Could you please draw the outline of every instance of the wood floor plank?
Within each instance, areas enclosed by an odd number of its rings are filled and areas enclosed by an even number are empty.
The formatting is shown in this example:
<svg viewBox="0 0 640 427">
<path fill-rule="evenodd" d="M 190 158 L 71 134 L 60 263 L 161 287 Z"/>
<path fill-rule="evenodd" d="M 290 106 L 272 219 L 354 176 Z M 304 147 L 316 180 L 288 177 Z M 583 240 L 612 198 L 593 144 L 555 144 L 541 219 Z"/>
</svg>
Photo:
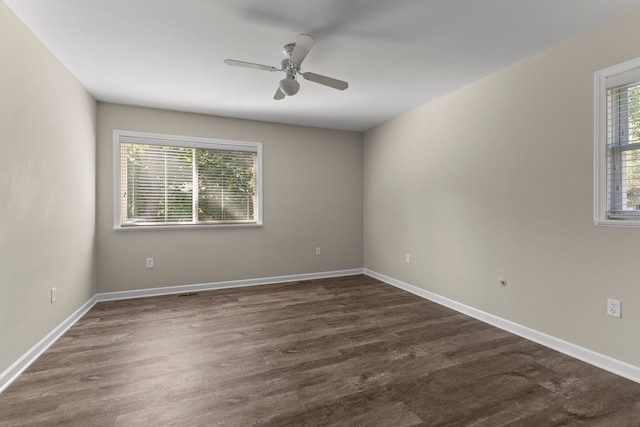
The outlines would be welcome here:
<svg viewBox="0 0 640 427">
<path fill-rule="evenodd" d="M 640 385 L 614 375 L 382 283 L 365 275 L 204 292 L 189 296 L 167 296 L 98 303 L 0 395 L 0 427 L 31 426 L 245 426 L 250 425 L 347 426 L 640 426 Z"/>
</svg>

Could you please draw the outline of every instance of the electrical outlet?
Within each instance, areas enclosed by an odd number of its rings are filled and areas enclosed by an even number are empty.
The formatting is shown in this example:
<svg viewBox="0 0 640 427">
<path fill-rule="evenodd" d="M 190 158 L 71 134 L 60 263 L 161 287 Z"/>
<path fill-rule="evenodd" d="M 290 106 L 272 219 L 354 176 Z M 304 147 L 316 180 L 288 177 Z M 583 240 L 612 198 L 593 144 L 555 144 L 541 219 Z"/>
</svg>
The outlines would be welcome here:
<svg viewBox="0 0 640 427">
<path fill-rule="evenodd" d="M 405 256 L 405 260 L 406 264 L 410 264 L 411 262 L 411 256 L 410 254 L 406 254 Z"/>
<path fill-rule="evenodd" d="M 608 299 L 607 302 L 607 315 L 619 318 L 621 318 L 621 301 L 612 299 Z"/>
<path fill-rule="evenodd" d="M 52 287 L 50 291 L 50 295 L 51 303 L 52 303 L 56 302 L 57 296 L 57 289 L 56 287 Z"/>
<path fill-rule="evenodd" d="M 154 268 L 154 258 L 146 258 L 146 268 L 149 269 Z"/>
<path fill-rule="evenodd" d="M 322 255 L 321 254 L 321 247 L 316 247 L 315 251 L 315 255 L 318 256 Z"/>
</svg>

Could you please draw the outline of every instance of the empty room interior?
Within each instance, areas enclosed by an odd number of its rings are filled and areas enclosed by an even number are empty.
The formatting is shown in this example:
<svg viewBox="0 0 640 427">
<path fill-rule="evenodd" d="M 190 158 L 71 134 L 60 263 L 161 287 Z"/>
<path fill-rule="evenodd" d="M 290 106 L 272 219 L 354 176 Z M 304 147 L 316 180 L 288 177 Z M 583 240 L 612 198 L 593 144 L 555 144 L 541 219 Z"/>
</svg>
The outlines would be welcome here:
<svg viewBox="0 0 640 427">
<path fill-rule="evenodd" d="M 0 426 L 53 425 L 637 425 L 640 421 L 640 261 L 640 0 L 449 1 L 157 1 L 3 0 L 0 11 Z"/>
</svg>

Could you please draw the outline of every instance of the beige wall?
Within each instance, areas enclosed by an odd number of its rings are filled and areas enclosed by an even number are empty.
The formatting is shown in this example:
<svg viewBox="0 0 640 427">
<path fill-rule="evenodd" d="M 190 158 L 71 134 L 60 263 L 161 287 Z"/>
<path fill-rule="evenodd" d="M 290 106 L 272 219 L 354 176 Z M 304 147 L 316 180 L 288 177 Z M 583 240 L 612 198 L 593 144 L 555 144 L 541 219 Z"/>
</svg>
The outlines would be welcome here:
<svg viewBox="0 0 640 427">
<path fill-rule="evenodd" d="M 95 294 L 93 267 L 95 202 L 95 101 L 9 9 L 0 1 L 0 142 L 2 153 L 0 157 L 0 374 L 9 366 Z M 50 289 L 56 286 L 58 299 L 55 304 L 50 304 Z"/>
<path fill-rule="evenodd" d="M 596 227 L 592 224 L 593 154 L 593 73 L 598 69 L 640 56 L 640 10 L 546 51 L 436 101 L 401 116 L 366 133 L 364 149 L 364 230 L 365 267 L 374 271 L 621 360 L 640 366 L 640 341 L 635 338 L 640 320 L 640 230 Z M 605 315 L 607 296 L 622 300 L 622 320 Z M 509 280 L 506 288 L 496 286 L 499 275 Z M 412 254 L 412 264 L 405 264 L 404 254 Z"/>
<path fill-rule="evenodd" d="M 342 270 L 362 267 L 362 133 L 318 129 L 100 103 L 98 107 L 97 190 L 97 271 L 99 292 L 107 292 L 158 287 Z M 249 228 L 154 231 L 114 231 L 112 215 L 112 133 L 114 129 L 225 139 L 263 142 L 264 224 L 263 228 Z M 155 257 L 155 269 L 145 269 L 146 257 Z M 316 246 L 322 247 L 322 256 L 315 256 Z"/>
</svg>

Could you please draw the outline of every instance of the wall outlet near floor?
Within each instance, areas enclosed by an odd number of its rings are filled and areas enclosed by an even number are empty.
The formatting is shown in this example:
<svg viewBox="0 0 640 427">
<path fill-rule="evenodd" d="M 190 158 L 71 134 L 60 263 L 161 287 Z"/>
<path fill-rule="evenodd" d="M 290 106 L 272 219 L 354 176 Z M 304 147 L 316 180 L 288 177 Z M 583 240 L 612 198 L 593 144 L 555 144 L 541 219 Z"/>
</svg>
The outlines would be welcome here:
<svg viewBox="0 0 640 427">
<path fill-rule="evenodd" d="M 50 297 L 51 303 L 52 303 L 56 302 L 57 296 L 57 289 L 56 287 L 52 287 L 50 291 Z"/>
<path fill-rule="evenodd" d="M 315 255 L 318 256 L 322 255 L 321 254 L 321 247 L 316 247 L 315 251 Z"/>
<path fill-rule="evenodd" d="M 607 302 L 607 315 L 619 318 L 621 318 L 621 301 L 612 299 L 608 299 Z"/>
<path fill-rule="evenodd" d="M 146 258 L 146 268 L 149 269 L 154 268 L 154 258 Z"/>
<path fill-rule="evenodd" d="M 410 254 L 406 254 L 405 256 L 405 260 L 406 264 L 410 264 L 411 262 L 411 256 Z"/>
</svg>

